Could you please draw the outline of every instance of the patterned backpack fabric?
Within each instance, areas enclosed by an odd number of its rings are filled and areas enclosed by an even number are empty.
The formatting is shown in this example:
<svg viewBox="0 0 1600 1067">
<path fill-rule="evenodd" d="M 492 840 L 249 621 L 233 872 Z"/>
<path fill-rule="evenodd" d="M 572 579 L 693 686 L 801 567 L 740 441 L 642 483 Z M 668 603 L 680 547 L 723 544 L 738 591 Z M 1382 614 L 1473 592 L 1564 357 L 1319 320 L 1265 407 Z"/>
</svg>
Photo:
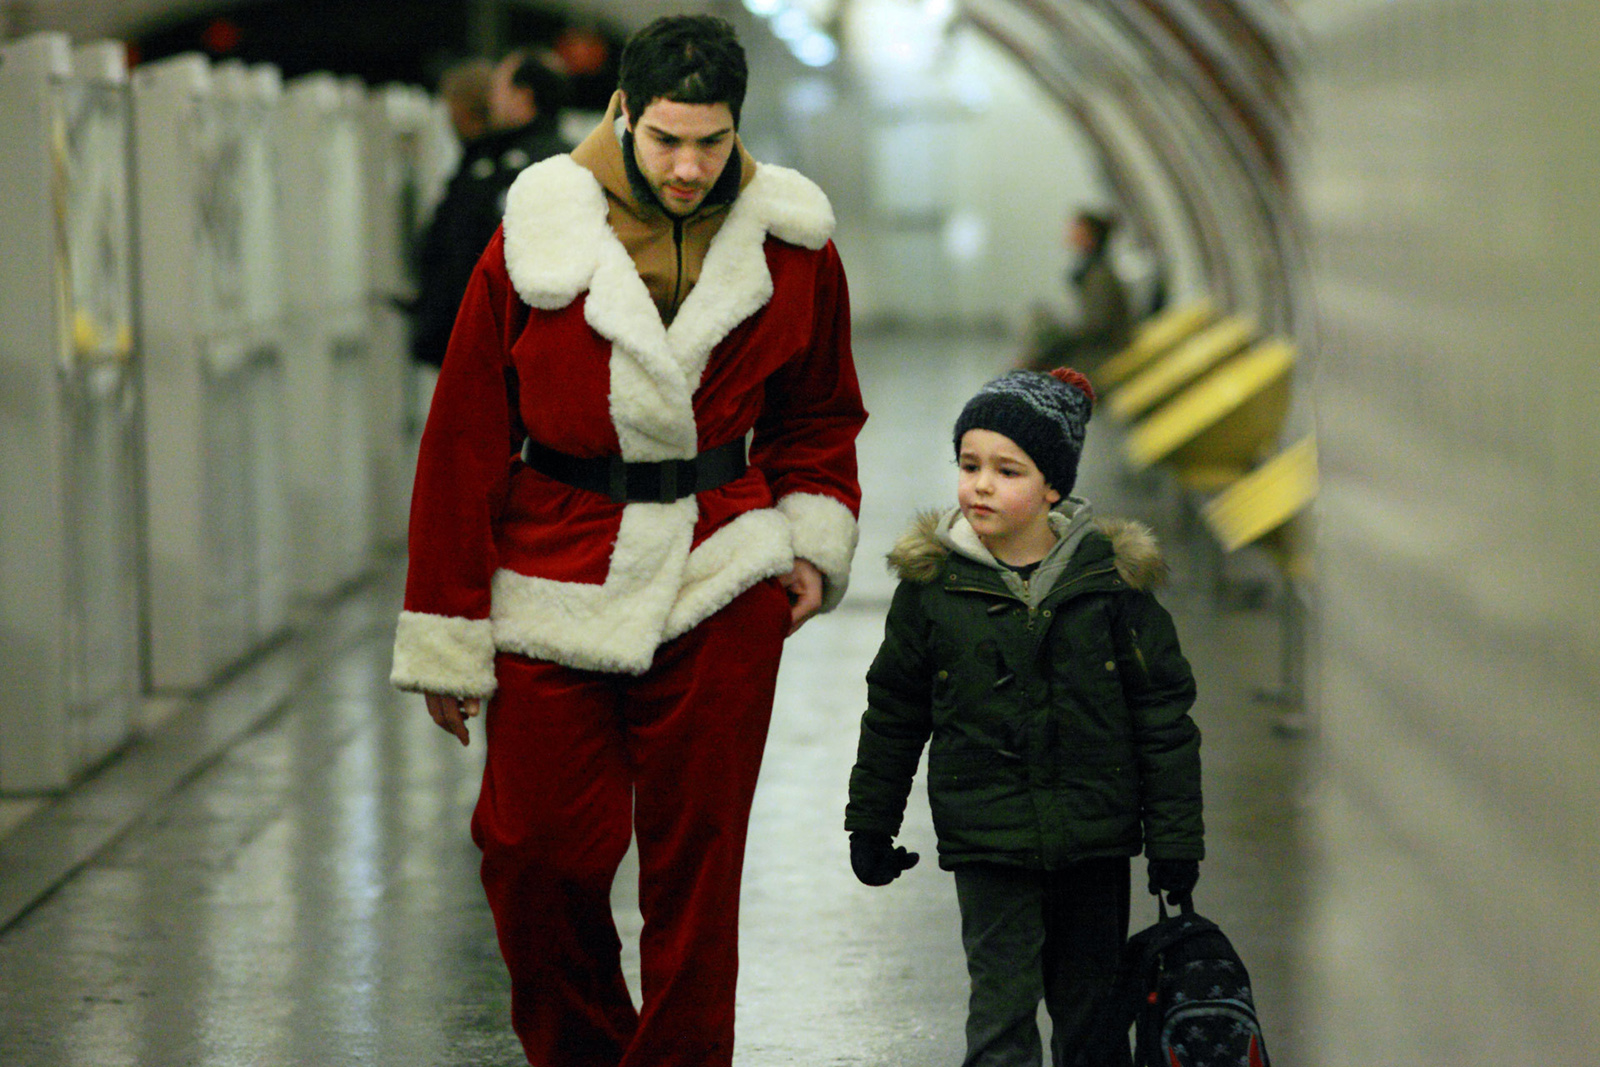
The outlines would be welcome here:
<svg viewBox="0 0 1600 1067">
<path fill-rule="evenodd" d="M 1271 1067 L 1253 1003 L 1248 973 L 1234 948 L 1216 924 L 1194 913 L 1188 902 L 1181 913 L 1169 918 L 1163 902 L 1160 921 L 1130 939 L 1124 951 L 1115 986 L 1100 1017 L 1100 1025 L 1083 1064 L 1125 1062 L 1129 1026 L 1136 1028 L 1134 1061 L 1137 1067 Z"/>
</svg>

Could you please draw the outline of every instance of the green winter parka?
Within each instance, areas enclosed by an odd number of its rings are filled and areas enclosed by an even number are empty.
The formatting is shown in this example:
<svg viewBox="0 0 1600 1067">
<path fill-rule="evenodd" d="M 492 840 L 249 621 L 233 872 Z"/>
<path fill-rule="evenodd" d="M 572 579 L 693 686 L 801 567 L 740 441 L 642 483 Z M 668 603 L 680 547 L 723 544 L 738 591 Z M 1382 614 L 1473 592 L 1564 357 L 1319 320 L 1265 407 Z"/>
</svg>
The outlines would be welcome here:
<svg viewBox="0 0 1600 1067">
<path fill-rule="evenodd" d="M 868 673 L 868 703 L 849 789 L 845 828 L 897 834 L 923 746 L 928 744 L 928 787 L 942 868 L 980 861 L 1049 871 L 1091 857 L 1146 855 L 1161 859 L 1201 859 L 1204 853 L 1198 729 L 1189 714 L 1197 691 L 1170 616 L 1151 594 L 1166 574 L 1153 534 L 1137 522 L 1095 518 L 1085 501 L 1069 497 L 1050 514 L 1059 541 L 1027 582 L 990 556 L 959 511 L 922 515 L 888 557 L 901 580 L 887 618 L 885 639 Z"/>
</svg>

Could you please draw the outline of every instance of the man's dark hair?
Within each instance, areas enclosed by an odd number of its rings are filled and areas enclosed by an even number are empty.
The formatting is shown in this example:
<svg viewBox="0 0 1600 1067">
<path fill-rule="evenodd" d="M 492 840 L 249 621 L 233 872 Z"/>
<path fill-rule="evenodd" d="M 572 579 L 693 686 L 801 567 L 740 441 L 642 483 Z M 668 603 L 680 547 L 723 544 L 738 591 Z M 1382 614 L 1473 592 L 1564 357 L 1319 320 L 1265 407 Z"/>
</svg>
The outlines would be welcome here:
<svg viewBox="0 0 1600 1067">
<path fill-rule="evenodd" d="M 727 104 L 737 127 L 748 78 L 745 54 L 730 23 L 718 17 L 702 15 L 676 15 L 659 18 L 634 35 L 625 46 L 620 62 L 619 87 L 626 96 L 629 113 L 635 121 L 654 100 L 661 98 L 684 104 Z"/>
<path fill-rule="evenodd" d="M 551 60 L 536 53 L 522 52 L 520 61 L 515 68 L 510 79 L 512 85 L 530 91 L 534 98 L 536 108 L 540 117 L 554 117 L 567 103 L 567 89 L 565 77 L 555 69 Z"/>
</svg>

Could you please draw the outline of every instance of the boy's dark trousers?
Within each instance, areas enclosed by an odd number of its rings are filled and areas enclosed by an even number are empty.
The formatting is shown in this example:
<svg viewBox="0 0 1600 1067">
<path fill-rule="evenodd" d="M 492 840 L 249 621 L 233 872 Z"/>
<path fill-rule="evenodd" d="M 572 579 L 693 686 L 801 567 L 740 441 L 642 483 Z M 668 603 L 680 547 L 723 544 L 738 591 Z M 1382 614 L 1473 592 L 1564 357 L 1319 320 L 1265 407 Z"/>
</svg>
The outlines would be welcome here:
<svg viewBox="0 0 1600 1067">
<path fill-rule="evenodd" d="M 1130 900 L 1130 862 L 1125 856 L 1087 860 L 1058 871 L 1037 871 L 991 864 L 965 865 L 954 870 L 971 985 L 965 1067 L 1037 1067 L 1043 1060 L 1037 1019 L 1038 1004 L 1043 998 L 1052 1021 L 1051 1063 L 1056 1067 L 1075 1067 L 1101 999 L 1108 993 L 1128 931 Z M 1129 1055 L 1081 1067 L 1131 1067 Z"/>
</svg>

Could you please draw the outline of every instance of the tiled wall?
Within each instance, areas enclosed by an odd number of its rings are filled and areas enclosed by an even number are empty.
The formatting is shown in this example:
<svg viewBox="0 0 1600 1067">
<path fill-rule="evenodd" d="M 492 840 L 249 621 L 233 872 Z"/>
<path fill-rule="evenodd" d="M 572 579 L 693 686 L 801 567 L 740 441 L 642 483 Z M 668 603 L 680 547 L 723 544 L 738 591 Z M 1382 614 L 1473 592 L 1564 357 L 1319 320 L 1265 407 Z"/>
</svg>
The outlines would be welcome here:
<svg viewBox="0 0 1600 1067">
<path fill-rule="evenodd" d="M 1586 0 L 1300 0 L 1292 6 L 1306 27 L 1300 87 L 1307 114 L 1298 178 L 1311 231 L 1322 342 L 1314 391 L 1324 481 L 1319 507 L 1320 643 L 1315 665 L 1325 773 L 1316 798 L 1322 850 L 1307 1000 L 1321 1067 L 1578 1063 L 1600 1035 L 1600 618 L 1600 414 L 1600 315 L 1594 291 L 1600 260 L 1600 63 L 1600 6 Z"/>
</svg>

